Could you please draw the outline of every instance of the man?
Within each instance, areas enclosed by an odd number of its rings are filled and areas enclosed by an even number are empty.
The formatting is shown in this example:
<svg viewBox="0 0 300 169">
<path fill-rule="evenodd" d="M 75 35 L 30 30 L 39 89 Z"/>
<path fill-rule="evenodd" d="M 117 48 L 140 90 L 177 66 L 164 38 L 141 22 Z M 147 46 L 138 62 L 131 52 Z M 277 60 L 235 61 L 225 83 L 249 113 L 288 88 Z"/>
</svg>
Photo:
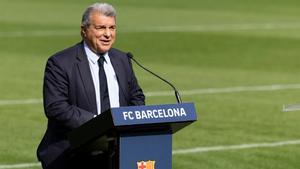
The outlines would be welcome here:
<svg viewBox="0 0 300 169">
<path fill-rule="evenodd" d="M 70 164 L 74 164 L 76 168 L 86 161 L 81 159 L 88 159 L 91 157 L 80 157 L 80 160 L 70 158 L 69 149 L 69 143 L 66 137 L 67 133 L 83 124 L 111 107 L 127 106 L 134 105 L 144 105 L 145 98 L 134 74 L 130 60 L 125 53 L 116 49 L 112 48 L 116 38 L 116 14 L 115 10 L 111 5 L 104 3 L 95 3 L 87 8 L 82 17 L 81 30 L 81 34 L 83 41 L 69 48 L 55 54 L 48 59 L 45 70 L 43 92 L 45 113 L 48 119 L 48 125 L 47 130 L 37 150 L 37 155 L 42 164 L 43 168 L 75 168 Z"/>
</svg>

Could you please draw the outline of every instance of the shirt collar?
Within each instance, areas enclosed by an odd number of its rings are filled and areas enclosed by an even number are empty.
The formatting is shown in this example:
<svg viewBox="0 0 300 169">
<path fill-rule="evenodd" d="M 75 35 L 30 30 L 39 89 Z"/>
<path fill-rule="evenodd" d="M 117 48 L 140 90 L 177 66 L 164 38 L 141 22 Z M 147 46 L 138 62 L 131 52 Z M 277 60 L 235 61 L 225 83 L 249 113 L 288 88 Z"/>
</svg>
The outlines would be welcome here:
<svg viewBox="0 0 300 169">
<path fill-rule="evenodd" d="M 99 58 L 99 56 L 91 50 L 85 42 L 84 43 L 84 48 L 88 58 L 93 64 L 98 64 L 97 62 Z M 108 56 L 108 52 L 107 52 L 105 53 L 104 54 L 105 62 L 110 62 L 110 60 Z"/>
</svg>

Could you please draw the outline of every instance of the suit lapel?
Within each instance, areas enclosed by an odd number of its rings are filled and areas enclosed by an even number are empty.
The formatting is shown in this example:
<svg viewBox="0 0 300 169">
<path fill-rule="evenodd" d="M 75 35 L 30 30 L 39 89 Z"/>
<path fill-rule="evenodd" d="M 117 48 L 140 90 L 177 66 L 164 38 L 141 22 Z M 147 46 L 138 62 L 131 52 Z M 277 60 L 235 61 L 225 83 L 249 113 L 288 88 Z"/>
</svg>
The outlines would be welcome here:
<svg viewBox="0 0 300 169">
<path fill-rule="evenodd" d="M 79 48 L 78 47 L 77 57 L 79 61 L 77 65 L 82 83 L 84 87 L 85 91 L 86 94 L 90 105 L 89 106 L 94 113 L 98 113 L 97 112 L 96 98 L 94 85 L 92 77 L 91 72 L 86 54 L 85 54 L 83 46 L 83 44 L 82 42 Z"/>
<path fill-rule="evenodd" d="M 128 89 L 126 90 L 126 84 L 123 84 L 127 82 L 127 81 L 124 70 L 126 70 L 122 67 L 124 67 L 118 58 L 118 57 L 111 49 L 109 52 L 109 56 L 117 78 L 119 87 L 119 98 L 120 106 L 126 106 L 127 104 L 128 97 L 125 92 L 129 90 Z"/>
</svg>

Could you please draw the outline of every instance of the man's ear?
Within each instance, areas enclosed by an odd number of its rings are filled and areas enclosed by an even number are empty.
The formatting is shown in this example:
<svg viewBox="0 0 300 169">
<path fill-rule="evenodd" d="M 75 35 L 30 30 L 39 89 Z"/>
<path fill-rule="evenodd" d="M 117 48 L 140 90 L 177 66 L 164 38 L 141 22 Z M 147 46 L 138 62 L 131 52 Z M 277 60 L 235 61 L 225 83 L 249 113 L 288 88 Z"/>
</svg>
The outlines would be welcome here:
<svg viewBox="0 0 300 169">
<path fill-rule="evenodd" d="M 86 33 L 85 29 L 86 29 L 82 24 L 81 26 L 81 35 L 84 37 L 86 37 Z"/>
</svg>

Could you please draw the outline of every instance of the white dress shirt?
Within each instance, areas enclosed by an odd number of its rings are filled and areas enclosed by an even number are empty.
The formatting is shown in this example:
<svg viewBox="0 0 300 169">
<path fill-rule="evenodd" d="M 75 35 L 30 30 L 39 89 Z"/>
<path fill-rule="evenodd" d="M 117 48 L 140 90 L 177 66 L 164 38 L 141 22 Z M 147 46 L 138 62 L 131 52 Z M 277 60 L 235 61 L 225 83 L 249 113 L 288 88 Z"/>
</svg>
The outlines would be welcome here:
<svg viewBox="0 0 300 169">
<path fill-rule="evenodd" d="M 108 52 L 104 54 L 105 61 L 103 67 L 104 65 L 104 70 L 106 75 L 110 104 L 111 107 L 119 107 L 119 87 L 116 75 L 112 65 L 109 57 Z M 92 75 L 95 90 L 97 107 L 98 115 L 101 113 L 100 92 L 99 79 L 99 69 L 98 62 L 99 56 L 89 49 L 89 48 L 86 43 L 84 43 L 84 47 L 89 63 L 90 68 Z"/>
</svg>

